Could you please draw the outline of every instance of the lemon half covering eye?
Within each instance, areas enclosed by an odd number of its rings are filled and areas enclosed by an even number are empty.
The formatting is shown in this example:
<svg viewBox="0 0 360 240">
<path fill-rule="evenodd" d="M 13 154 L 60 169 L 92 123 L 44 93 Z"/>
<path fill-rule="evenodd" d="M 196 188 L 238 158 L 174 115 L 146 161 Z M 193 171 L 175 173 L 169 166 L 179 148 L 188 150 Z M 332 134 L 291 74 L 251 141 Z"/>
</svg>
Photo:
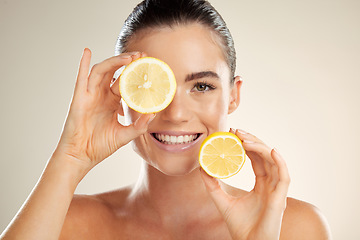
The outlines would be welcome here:
<svg viewBox="0 0 360 240">
<path fill-rule="evenodd" d="M 199 161 L 200 165 L 204 170 L 208 174 L 216 178 L 227 178 L 232 176 L 239 172 L 243 165 L 245 161 L 245 151 L 240 140 L 236 135 L 229 132 L 217 132 L 208 136 L 203 142 L 200 149 L 199 156 Z"/>
<path fill-rule="evenodd" d="M 130 63 L 123 71 L 120 76 L 119 86 L 121 97 L 129 107 L 138 112 L 146 114 L 147 113 L 153 113 L 158 112 L 166 108 L 171 103 L 176 91 L 176 80 L 173 72 L 169 66 L 164 62 L 158 59 L 151 57 L 143 57 L 145 58 L 140 58 Z"/>
</svg>

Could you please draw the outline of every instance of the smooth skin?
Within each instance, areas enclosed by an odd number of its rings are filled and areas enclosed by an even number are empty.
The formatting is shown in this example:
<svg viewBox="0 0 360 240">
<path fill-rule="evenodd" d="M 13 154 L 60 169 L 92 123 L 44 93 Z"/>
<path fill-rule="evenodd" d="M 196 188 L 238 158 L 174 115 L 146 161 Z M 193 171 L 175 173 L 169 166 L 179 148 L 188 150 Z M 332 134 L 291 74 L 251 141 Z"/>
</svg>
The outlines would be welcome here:
<svg viewBox="0 0 360 240">
<path fill-rule="evenodd" d="M 239 104 L 242 81 L 236 76 L 234 86 L 229 85 L 230 72 L 215 36 L 200 24 L 191 24 L 167 28 L 162 28 L 145 31 L 132 40 L 128 50 L 132 52 L 109 58 L 90 68 L 91 51 L 85 48 L 81 61 L 73 98 L 61 138 L 38 183 L 22 208 L 1 236 L 1 239 L 223 239 L 259 239 L 263 240 L 282 239 L 331 239 L 326 221 L 318 210 L 312 205 L 286 197 L 290 181 L 285 161 L 275 149 L 271 149 L 255 136 L 242 130 L 231 129 L 243 142 L 243 146 L 253 166 L 256 182 L 253 190 L 249 192 L 231 187 L 209 176 L 199 168 L 197 156 L 202 140 L 211 133 L 224 130 L 228 114 L 236 110 Z M 119 103 L 121 99 L 116 83 L 109 87 L 116 70 L 142 56 L 156 57 L 168 63 L 176 76 L 178 87 L 173 102 L 164 110 L 154 115 L 142 115 Z M 134 149 L 144 160 L 138 181 L 133 186 L 91 196 L 74 194 L 76 187 L 84 176 L 95 166 L 132 140 Z M 171 135 L 197 133 L 201 134 L 198 140 L 184 150 L 161 148 L 152 133 L 162 133 Z M 123 126 L 117 122 L 117 114 L 124 115 L 128 126 Z M 208 75 L 194 74 L 210 71 L 217 75 Z M 131 159 L 118 159 L 122 161 L 131 161 Z"/>
</svg>

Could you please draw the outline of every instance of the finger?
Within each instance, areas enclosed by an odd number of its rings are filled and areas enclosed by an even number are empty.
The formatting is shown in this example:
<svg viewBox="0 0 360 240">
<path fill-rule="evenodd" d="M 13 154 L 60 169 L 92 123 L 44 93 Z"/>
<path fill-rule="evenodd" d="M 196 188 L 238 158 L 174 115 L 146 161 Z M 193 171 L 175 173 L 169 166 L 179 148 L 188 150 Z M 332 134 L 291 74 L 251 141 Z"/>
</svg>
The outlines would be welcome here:
<svg viewBox="0 0 360 240">
<path fill-rule="evenodd" d="M 118 80 L 118 76 L 119 77 L 126 66 L 125 65 L 115 71 L 114 75 L 113 76 L 113 80 L 111 84 L 111 87 L 117 78 Z M 128 54 L 132 56 L 133 59 L 133 55 L 137 54 L 139 52 L 127 52 L 122 54 Z"/>
<path fill-rule="evenodd" d="M 251 142 L 258 142 L 262 143 L 264 142 L 260 140 L 260 139 L 253 135 L 245 131 L 240 129 L 236 129 L 235 132 L 235 134 L 241 139 L 239 140 L 246 141 L 244 140 Z"/>
<path fill-rule="evenodd" d="M 109 86 L 103 88 L 104 91 L 107 92 L 108 92 L 115 97 L 116 100 L 117 98 L 117 102 L 119 102 L 121 98 L 121 96 L 119 86 L 119 80 L 114 78 L 111 79 L 110 87 L 110 91 L 107 90 L 109 90 Z"/>
<path fill-rule="evenodd" d="M 275 188 L 276 190 L 276 188 L 278 184 L 280 179 L 279 174 L 279 169 L 277 165 L 275 164 L 274 163 L 271 167 L 271 175 L 269 175 L 269 181 L 268 179 L 269 187 L 269 191 L 273 191 Z"/>
<path fill-rule="evenodd" d="M 226 217 L 229 213 L 229 206 L 232 206 L 231 202 L 233 199 L 233 197 L 229 195 L 221 189 L 218 180 L 210 176 L 200 167 L 201 176 L 205 185 L 206 188 L 214 202 L 218 209 L 223 215 L 226 220 Z"/>
<path fill-rule="evenodd" d="M 279 179 L 278 172 L 278 167 L 275 162 L 271 154 L 272 149 L 263 143 L 261 142 L 252 142 L 245 140 L 244 140 L 243 144 L 244 148 L 247 153 L 247 154 L 251 161 L 252 159 L 253 167 L 262 169 L 262 172 L 255 172 L 255 169 L 254 171 L 256 176 L 260 177 L 265 176 L 267 177 L 267 183 L 269 183 L 274 186 L 276 185 Z M 261 165 L 264 167 L 262 168 L 256 165 Z"/>
<path fill-rule="evenodd" d="M 86 90 L 87 85 L 87 81 L 89 72 L 91 57 L 91 53 L 90 49 L 86 48 L 85 48 L 83 52 L 83 53 L 82 57 L 80 61 L 78 73 L 75 88 L 75 92 L 79 91 L 83 91 Z"/>
<path fill-rule="evenodd" d="M 133 59 L 131 54 L 126 53 L 120 55 L 109 58 L 105 60 L 100 63 L 94 65 L 91 70 L 89 77 L 88 84 L 88 91 L 93 92 L 91 91 L 96 91 L 98 87 L 102 84 L 103 84 L 108 87 L 110 86 L 110 83 L 114 74 L 116 70 L 125 65 L 129 64 Z M 140 53 L 136 53 L 135 55 L 139 55 L 140 57 Z"/>
<path fill-rule="evenodd" d="M 146 132 L 149 124 L 154 119 L 156 115 L 154 114 L 143 114 L 132 124 L 128 126 L 125 126 L 119 125 L 119 127 L 115 132 L 115 137 L 118 148 L 125 145 L 134 139 L 138 137 Z"/>
<path fill-rule="evenodd" d="M 271 155 L 274 161 L 277 166 L 278 170 L 279 181 L 276 187 L 275 191 L 283 195 L 287 195 L 288 190 L 290 183 L 290 177 L 287 166 L 285 161 L 275 148 L 271 150 Z"/>
<path fill-rule="evenodd" d="M 118 79 L 113 78 L 113 81 L 110 86 L 112 93 L 120 97 L 121 96 L 120 93 L 119 85 L 120 77 L 116 78 Z"/>
<path fill-rule="evenodd" d="M 235 133 L 243 143 L 243 146 L 246 152 L 254 152 L 258 154 L 272 164 L 274 164 L 274 162 L 270 156 L 271 148 L 266 145 L 265 143 L 255 136 L 242 130 L 238 129 L 234 131 L 236 132 Z"/>
<path fill-rule="evenodd" d="M 120 96 L 120 92 L 119 87 L 120 78 L 121 74 L 125 67 L 124 65 L 122 68 L 118 69 L 114 75 L 114 76 L 110 85 L 111 89 L 111 90 L 115 95 Z M 146 54 L 142 52 L 141 53 L 135 52 L 133 53 L 127 53 L 130 54 L 132 57 L 132 61 L 137 60 L 135 59 L 141 58 L 146 56 Z"/>
<path fill-rule="evenodd" d="M 230 128 L 229 132 L 235 134 L 236 132 L 236 130 L 232 128 Z"/>
<path fill-rule="evenodd" d="M 276 187 L 279 181 L 278 168 L 271 156 L 271 149 L 255 136 L 250 134 L 243 131 L 238 131 L 238 130 L 234 133 L 240 138 L 242 138 L 243 146 L 245 150 L 247 155 L 251 161 L 252 167 L 256 178 L 255 189 L 259 191 L 273 191 Z"/>
<path fill-rule="evenodd" d="M 258 177 L 263 177 L 269 175 L 271 172 L 271 168 L 274 164 L 270 154 L 271 149 L 267 146 L 262 143 L 255 142 L 251 142 L 244 140 L 242 144 L 247 155 L 251 161 L 255 175 Z"/>
<path fill-rule="evenodd" d="M 147 57 L 147 54 L 145 52 L 141 52 L 141 58 L 146 57 Z"/>
</svg>

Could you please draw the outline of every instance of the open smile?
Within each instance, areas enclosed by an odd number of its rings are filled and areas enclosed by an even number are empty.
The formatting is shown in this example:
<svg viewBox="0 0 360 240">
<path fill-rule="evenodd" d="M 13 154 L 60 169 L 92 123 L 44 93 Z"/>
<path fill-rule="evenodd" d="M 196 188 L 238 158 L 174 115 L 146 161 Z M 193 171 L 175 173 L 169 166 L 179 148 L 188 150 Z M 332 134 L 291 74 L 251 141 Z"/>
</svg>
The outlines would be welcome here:
<svg viewBox="0 0 360 240">
<path fill-rule="evenodd" d="M 154 133 L 150 133 L 151 136 L 157 146 L 161 149 L 170 152 L 175 152 L 184 151 L 191 148 L 196 145 L 200 141 L 201 137 L 204 134 L 200 133 L 192 133 L 170 132 L 166 132 L 159 133 L 161 132 L 156 132 Z"/>
<path fill-rule="evenodd" d="M 175 144 L 185 144 L 190 143 L 196 140 L 200 137 L 201 134 L 199 133 L 195 134 L 177 135 L 170 135 L 158 133 L 152 133 L 152 136 L 158 141 L 164 144 L 174 145 Z"/>
</svg>

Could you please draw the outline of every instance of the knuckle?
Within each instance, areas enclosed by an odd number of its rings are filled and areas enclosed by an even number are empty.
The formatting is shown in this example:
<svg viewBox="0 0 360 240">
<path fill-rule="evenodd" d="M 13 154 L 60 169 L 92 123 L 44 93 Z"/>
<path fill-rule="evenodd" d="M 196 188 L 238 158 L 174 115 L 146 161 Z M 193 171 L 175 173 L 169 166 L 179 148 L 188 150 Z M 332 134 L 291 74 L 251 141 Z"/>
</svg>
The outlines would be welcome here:
<svg viewBox="0 0 360 240">
<path fill-rule="evenodd" d="M 98 72 L 99 67 L 99 63 L 95 63 L 97 64 L 94 64 L 91 70 L 92 73 L 96 72 L 97 70 Z"/>
<path fill-rule="evenodd" d="M 291 178 L 289 177 L 288 176 L 285 180 L 285 182 L 289 185 L 291 182 Z"/>
<path fill-rule="evenodd" d="M 260 151 L 258 152 L 262 155 L 261 156 L 267 159 L 270 159 L 271 157 L 271 149 L 264 144 L 262 143 L 258 143 L 261 147 Z"/>
</svg>

